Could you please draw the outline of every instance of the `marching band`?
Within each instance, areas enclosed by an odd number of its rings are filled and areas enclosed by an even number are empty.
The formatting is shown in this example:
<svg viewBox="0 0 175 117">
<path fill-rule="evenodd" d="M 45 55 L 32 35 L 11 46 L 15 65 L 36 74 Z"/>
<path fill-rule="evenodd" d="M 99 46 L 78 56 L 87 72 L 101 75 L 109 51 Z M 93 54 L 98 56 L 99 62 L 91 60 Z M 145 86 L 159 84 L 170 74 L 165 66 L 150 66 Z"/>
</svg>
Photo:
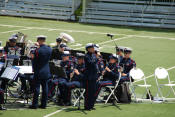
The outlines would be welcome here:
<svg viewBox="0 0 175 117">
<path fill-rule="evenodd" d="M 57 45 L 51 48 L 51 47 L 45 44 L 46 39 L 47 37 L 43 35 L 38 36 L 36 44 L 32 42 L 33 46 L 27 46 L 27 42 L 24 41 L 26 36 L 23 36 L 23 41 L 18 41 L 20 35 L 16 34 L 11 36 L 7 42 L 5 47 L 0 47 L 0 64 L 4 64 L 0 69 L 0 76 L 7 67 L 16 66 L 32 66 L 33 73 L 23 74 L 19 73 L 16 78 L 12 80 L 4 77 L 0 77 L 0 110 L 4 110 L 7 109 L 3 106 L 6 102 L 4 96 L 8 89 L 7 90 L 8 85 L 16 85 L 13 82 L 21 82 L 21 87 L 19 92 L 24 92 L 27 88 L 27 82 L 29 82 L 30 92 L 29 90 L 32 100 L 32 105 L 28 108 L 35 109 L 39 108 L 46 109 L 48 101 L 52 101 L 55 95 L 56 97 L 56 101 L 58 105 L 65 106 L 72 106 L 72 90 L 76 88 L 84 89 L 85 91 L 83 95 L 84 97 L 84 109 L 89 111 L 91 110 L 95 110 L 94 105 L 103 87 L 110 86 L 115 86 L 116 80 L 120 80 L 119 84 L 126 82 L 133 81 L 133 79 L 129 77 L 129 73 L 132 68 L 136 67 L 136 63 L 131 57 L 132 49 L 128 47 L 118 46 L 116 48 L 116 54 L 100 52 L 99 46 L 98 44 L 88 43 L 85 47 L 86 52 L 77 50 L 70 49 L 66 44 L 67 41 L 63 38 L 64 36 L 56 38 Z M 41 99 L 41 105 L 38 104 L 38 100 L 40 93 L 40 84 L 42 88 Z M 119 102 L 120 102 L 120 94 L 116 94 Z M 21 96 L 20 99 L 25 97 Z M 9 84 L 9 80 L 11 83 Z"/>
</svg>

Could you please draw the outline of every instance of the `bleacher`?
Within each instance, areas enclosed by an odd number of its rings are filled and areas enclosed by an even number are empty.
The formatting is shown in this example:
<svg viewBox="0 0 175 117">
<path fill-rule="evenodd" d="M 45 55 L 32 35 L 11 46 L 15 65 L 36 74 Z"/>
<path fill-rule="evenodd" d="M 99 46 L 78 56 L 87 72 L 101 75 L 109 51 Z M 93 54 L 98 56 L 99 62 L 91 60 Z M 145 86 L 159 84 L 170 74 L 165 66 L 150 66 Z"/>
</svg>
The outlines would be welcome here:
<svg viewBox="0 0 175 117">
<path fill-rule="evenodd" d="M 81 2 L 81 0 L 0 0 L 0 15 L 4 15 L 17 16 L 26 17 L 43 18 L 51 19 L 64 20 L 75 20 L 75 16 L 74 13 L 75 11 L 79 6 Z"/>
<path fill-rule="evenodd" d="M 84 15 L 80 18 L 80 22 L 90 23 L 109 24 L 121 25 L 134 26 L 155 27 L 166 28 L 175 28 L 175 1 L 173 2 L 154 2 L 150 0 L 101 0 L 91 0 L 93 1 L 89 2 L 85 9 Z"/>
</svg>

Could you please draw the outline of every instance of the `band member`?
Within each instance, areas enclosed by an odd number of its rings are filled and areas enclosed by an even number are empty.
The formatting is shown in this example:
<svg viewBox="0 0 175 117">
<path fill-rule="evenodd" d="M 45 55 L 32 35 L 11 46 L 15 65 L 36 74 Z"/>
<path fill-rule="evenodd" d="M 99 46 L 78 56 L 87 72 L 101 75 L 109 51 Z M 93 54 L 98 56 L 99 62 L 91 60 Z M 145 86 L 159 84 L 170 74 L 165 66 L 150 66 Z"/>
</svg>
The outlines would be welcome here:
<svg viewBox="0 0 175 117">
<path fill-rule="evenodd" d="M 46 36 L 42 36 L 42 35 L 37 37 L 37 41 L 39 45 L 39 49 L 38 47 L 32 55 L 31 53 L 32 61 L 32 65 L 34 73 L 34 79 L 35 83 L 34 90 L 34 94 L 33 99 L 32 106 L 30 106 L 31 109 L 35 109 L 38 108 L 38 100 L 39 95 L 40 91 L 40 84 L 42 87 L 42 94 L 41 105 L 39 107 L 45 109 L 47 105 L 48 91 L 48 80 L 50 76 L 49 62 L 52 51 L 53 50 L 49 47 L 45 45 Z"/>
<path fill-rule="evenodd" d="M 64 52 L 67 47 L 68 46 L 64 43 L 63 43 L 61 44 L 60 45 L 59 51 L 61 52 Z"/>
<path fill-rule="evenodd" d="M 130 80 L 129 77 L 129 73 L 132 68 L 136 67 L 136 64 L 134 60 L 132 59 L 131 59 L 130 55 L 131 57 L 132 49 L 130 48 L 125 48 L 124 51 L 124 57 L 120 63 L 120 66 L 123 67 L 122 77 L 121 78 L 121 82 L 125 81 L 129 81 Z"/>
<path fill-rule="evenodd" d="M 98 62 L 97 63 L 99 72 L 98 70 L 98 77 L 100 81 L 100 75 L 101 77 L 104 71 L 105 67 L 102 57 L 100 53 L 99 45 L 97 44 L 94 45 L 95 53 L 95 54 L 97 58 Z"/>
<path fill-rule="evenodd" d="M 59 49 L 60 45 L 62 41 L 62 40 L 59 36 L 56 40 L 57 45 L 52 48 L 55 49 Z"/>
<path fill-rule="evenodd" d="M 118 58 L 118 64 L 122 61 L 123 57 L 124 48 L 126 47 L 120 46 L 116 46 L 116 55 L 120 56 Z"/>
<path fill-rule="evenodd" d="M 98 61 L 94 53 L 95 53 L 94 46 L 94 44 L 90 43 L 89 42 L 86 46 L 87 54 L 86 52 L 85 59 L 85 70 L 86 68 L 85 75 L 85 110 L 91 110 L 96 108 L 94 108 L 95 98 L 96 86 L 96 82 L 98 78 L 98 67 L 97 63 Z"/>
<path fill-rule="evenodd" d="M 0 89 L 0 110 L 5 110 L 7 109 L 3 106 L 4 102 L 4 90 L 2 90 L 6 88 L 4 87 L 3 85 L 2 87 L 3 83 L 2 81 L 0 85 L 1 88 Z M 3 53 L 3 47 L 0 47 L 0 62 L 4 63 L 5 61 L 5 59 Z M 0 69 L 0 76 L 2 73 L 3 69 L 4 68 Z M 1 89 L 3 87 L 5 88 Z"/>
<path fill-rule="evenodd" d="M 0 62 L 5 63 L 6 56 L 4 54 L 4 48 L 2 47 L 0 47 Z"/>
<path fill-rule="evenodd" d="M 70 82 L 72 77 L 73 77 L 74 64 L 70 59 L 70 55 L 69 51 L 64 51 L 63 55 L 62 56 L 62 60 L 60 64 L 62 68 L 63 67 L 66 73 L 66 76 L 68 77 L 60 78 L 58 80 L 58 85 L 60 92 L 60 99 L 62 100 L 63 104 L 64 105 L 68 106 L 72 104 L 71 103 L 69 99 L 67 98 L 68 92 L 69 94 L 67 87 L 66 88 L 67 83 L 68 83 Z"/>
<path fill-rule="evenodd" d="M 81 53 L 78 53 L 76 54 L 77 58 L 77 62 L 76 66 L 74 70 L 74 74 L 71 80 L 71 82 L 67 83 L 68 93 L 67 99 L 68 98 L 70 101 L 71 99 L 71 90 L 75 88 L 79 88 L 82 87 L 80 88 L 84 87 L 83 81 L 84 79 L 85 65 L 84 61 L 84 57 L 85 55 Z"/>
<path fill-rule="evenodd" d="M 117 62 L 118 60 L 118 58 L 116 54 L 114 54 L 110 56 L 109 62 L 105 69 L 105 72 L 103 74 L 103 80 L 98 82 L 97 85 L 97 91 L 95 95 L 96 97 L 97 98 L 100 91 L 102 87 L 109 86 L 114 86 L 116 82 L 116 81 L 119 77 L 119 67 Z"/>
<path fill-rule="evenodd" d="M 5 53 L 7 54 L 7 59 L 10 59 L 14 61 L 11 61 L 11 64 L 10 61 L 7 61 L 8 65 L 7 63 L 7 66 L 11 65 L 9 66 L 18 65 L 19 65 L 19 61 L 20 57 L 22 54 L 22 49 L 16 45 L 17 41 L 17 37 L 15 36 L 13 36 L 9 38 L 9 43 L 7 43 L 7 44 L 4 48 Z"/>
</svg>

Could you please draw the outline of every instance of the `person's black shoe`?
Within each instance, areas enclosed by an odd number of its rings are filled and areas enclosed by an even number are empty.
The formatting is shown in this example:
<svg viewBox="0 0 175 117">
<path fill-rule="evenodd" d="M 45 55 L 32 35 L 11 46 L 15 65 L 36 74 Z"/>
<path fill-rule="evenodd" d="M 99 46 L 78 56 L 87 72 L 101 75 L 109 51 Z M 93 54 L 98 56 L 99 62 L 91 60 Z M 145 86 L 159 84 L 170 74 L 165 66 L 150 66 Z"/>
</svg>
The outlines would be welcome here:
<svg viewBox="0 0 175 117">
<path fill-rule="evenodd" d="M 91 110 L 95 110 L 97 109 L 93 107 Z"/>
<path fill-rule="evenodd" d="M 86 108 L 83 110 L 87 111 L 91 111 L 91 109 L 90 108 Z"/>
<path fill-rule="evenodd" d="M 59 102 L 58 105 L 60 106 L 64 106 L 64 103 L 63 102 Z"/>
<path fill-rule="evenodd" d="M 46 109 L 46 106 L 40 105 L 39 108 L 44 109 Z"/>
<path fill-rule="evenodd" d="M 5 107 L 1 106 L 0 105 L 0 110 L 7 110 Z"/>
<path fill-rule="evenodd" d="M 37 109 L 37 107 L 32 105 L 28 107 L 31 109 Z"/>
<path fill-rule="evenodd" d="M 67 106 L 71 106 L 72 105 L 71 102 L 68 102 L 63 105 Z"/>
</svg>

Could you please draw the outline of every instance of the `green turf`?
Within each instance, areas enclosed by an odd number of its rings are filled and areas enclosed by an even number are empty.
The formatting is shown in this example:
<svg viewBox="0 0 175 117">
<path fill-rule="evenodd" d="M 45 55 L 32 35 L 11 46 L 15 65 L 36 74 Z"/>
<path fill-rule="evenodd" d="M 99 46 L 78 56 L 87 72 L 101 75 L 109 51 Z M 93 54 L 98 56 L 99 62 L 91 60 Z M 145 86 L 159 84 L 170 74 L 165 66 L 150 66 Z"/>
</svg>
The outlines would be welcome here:
<svg viewBox="0 0 175 117">
<path fill-rule="evenodd" d="M 24 18 L 8 17 L 0 16 L 0 41 L 3 41 L 3 46 L 11 35 L 18 32 L 17 30 L 25 29 L 28 27 L 33 27 L 33 29 L 26 30 L 20 31 L 27 35 L 29 40 L 35 41 L 36 36 L 41 34 L 48 36 L 47 44 L 55 42 L 56 37 L 62 32 L 68 33 L 74 37 L 76 41 L 75 44 L 68 44 L 72 48 L 77 48 L 84 49 L 85 44 L 90 42 L 95 43 L 102 43 L 106 41 L 111 41 L 107 36 L 106 38 L 106 33 L 113 33 L 117 35 L 113 38 L 122 40 L 116 40 L 117 45 L 128 46 L 134 49 L 132 57 L 137 62 L 137 66 L 143 70 L 146 76 L 153 74 L 156 67 L 161 66 L 167 68 L 175 66 L 175 54 L 175 40 L 170 40 L 175 38 L 175 30 L 171 29 L 146 28 L 134 27 L 125 27 L 109 25 L 82 24 L 80 23 L 67 22 L 47 20 Z M 132 104 L 128 105 L 120 105 L 121 111 L 117 108 L 112 106 L 108 107 L 101 106 L 97 106 L 97 111 L 89 112 L 85 114 L 79 111 L 74 111 L 74 109 L 71 110 L 71 107 L 67 110 L 55 115 L 56 116 L 73 116 L 71 117 L 80 116 L 117 116 L 124 117 L 128 116 L 135 117 L 147 117 L 145 116 L 163 117 L 168 115 L 168 117 L 173 117 L 173 110 L 174 104 Z M 38 110 L 36 111 L 28 110 L 12 111 L 0 112 L 0 116 L 7 117 L 12 115 L 17 116 L 23 116 L 23 112 L 26 117 L 31 116 L 42 116 L 51 112 L 52 112 L 58 109 L 54 107 L 46 110 Z M 101 50 L 102 51 L 114 53 L 115 51 L 115 46 L 114 42 L 109 42 L 104 44 L 100 44 Z M 152 84 L 151 91 L 155 97 L 157 89 L 154 78 L 152 77 L 147 80 L 148 84 Z M 175 68 L 169 71 L 171 79 L 175 81 Z M 141 95 L 144 89 L 141 88 L 136 90 L 138 95 Z M 17 27 L 1 26 L 4 25 L 25 26 L 23 27 Z M 168 90 L 168 87 L 163 89 L 164 94 L 166 94 Z M 79 47 L 74 45 L 78 43 L 83 45 Z M 48 28 L 46 29 L 37 29 L 39 28 Z M 12 31 L 15 30 L 14 32 L 6 32 L 8 31 Z M 136 36 L 130 36 L 134 34 Z M 143 83 L 142 81 L 137 83 Z M 166 82 L 162 81 L 161 83 Z M 126 37 L 129 35 L 130 37 Z M 145 36 L 147 37 L 140 37 Z"/>
<path fill-rule="evenodd" d="M 96 110 L 90 111 L 84 111 L 83 109 L 79 110 L 76 109 L 78 108 L 72 107 L 65 107 L 66 109 L 60 112 L 53 115 L 52 117 L 93 117 L 149 117 L 147 116 L 154 117 L 165 117 L 165 116 L 169 117 L 173 117 L 175 116 L 174 109 L 175 104 L 120 104 L 116 106 L 108 105 L 98 105 L 96 106 Z M 60 109 L 60 107 L 55 107 L 51 108 L 48 108 L 46 112 L 46 110 L 39 109 L 35 110 L 24 109 L 26 110 L 12 110 L 1 112 L 0 110 L 0 116 L 3 117 L 7 117 L 11 116 L 16 117 L 23 117 L 21 116 L 30 117 L 43 117 L 43 116 L 56 111 Z"/>
</svg>

